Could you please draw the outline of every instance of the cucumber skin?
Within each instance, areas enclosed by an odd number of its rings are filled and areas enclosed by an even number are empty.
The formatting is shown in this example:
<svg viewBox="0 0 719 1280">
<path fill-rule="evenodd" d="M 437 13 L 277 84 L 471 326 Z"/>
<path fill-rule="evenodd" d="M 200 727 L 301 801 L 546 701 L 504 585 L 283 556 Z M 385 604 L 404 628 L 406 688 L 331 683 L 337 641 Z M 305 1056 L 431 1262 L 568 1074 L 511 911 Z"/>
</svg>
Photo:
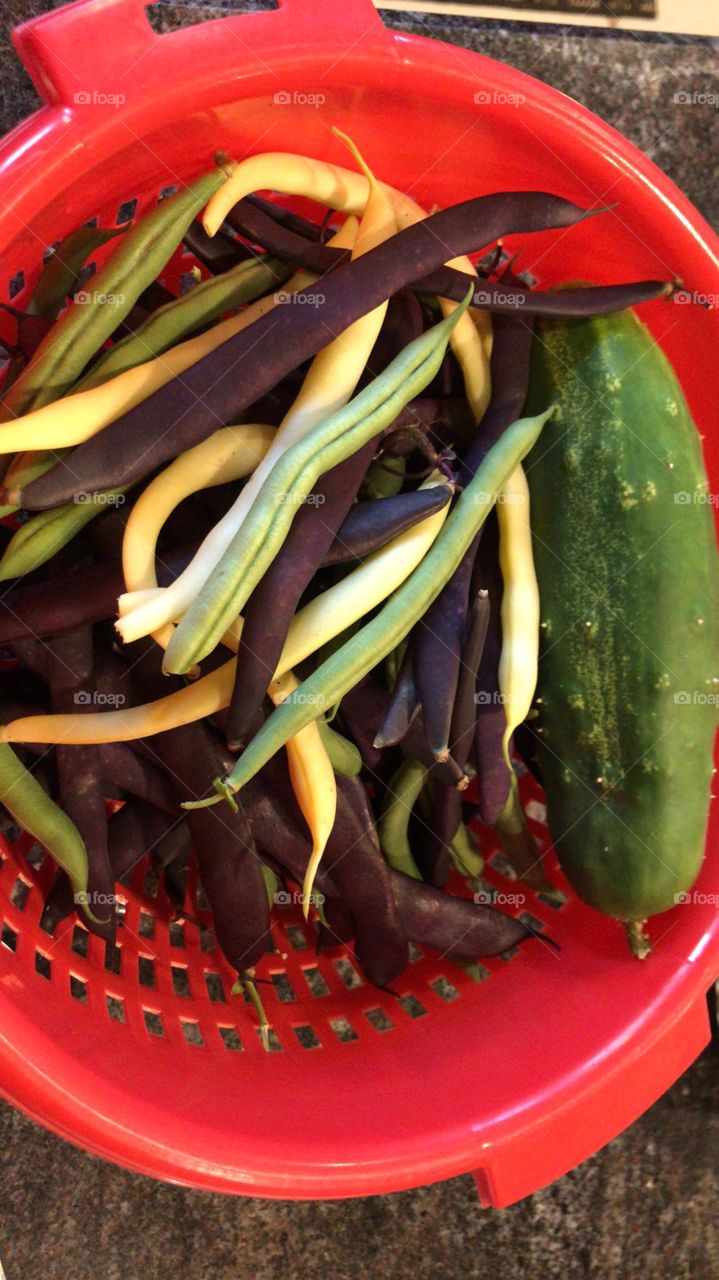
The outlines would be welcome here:
<svg viewBox="0 0 719 1280">
<path fill-rule="evenodd" d="M 704 852 L 716 722 L 719 575 L 712 505 L 701 501 L 675 501 L 675 494 L 707 495 L 700 439 L 671 365 L 634 313 L 624 312 L 592 320 L 542 323 L 536 340 L 527 414 L 554 402 L 556 409 L 526 464 L 531 497 L 535 560 L 541 596 L 541 644 L 536 718 L 530 722 L 539 735 L 538 757 L 546 788 L 549 826 L 562 868 L 579 896 L 598 910 L 626 921 L 640 921 L 671 906 L 696 878 Z M 690 702 L 674 702 L 680 691 L 689 695 Z"/>
</svg>

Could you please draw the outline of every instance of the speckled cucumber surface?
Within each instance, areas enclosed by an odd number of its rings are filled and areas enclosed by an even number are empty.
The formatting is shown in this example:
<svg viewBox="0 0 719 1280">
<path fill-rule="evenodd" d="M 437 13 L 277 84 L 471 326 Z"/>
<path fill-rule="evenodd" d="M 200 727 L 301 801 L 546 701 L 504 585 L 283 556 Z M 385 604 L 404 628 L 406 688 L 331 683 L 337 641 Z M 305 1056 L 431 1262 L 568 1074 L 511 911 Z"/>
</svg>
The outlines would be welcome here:
<svg viewBox="0 0 719 1280">
<path fill-rule="evenodd" d="M 577 892 L 592 906 L 626 922 L 634 951 L 644 955 L 649 948 L 641 925 L 647 917 L 671 907 L 696 879 L 704 851 L 717 707 L 717 667 L 719 578 L 713 516 L 698 434 L 671 364 L 633 312 L 598 319 L 541 325 L 535 350 L 527 413 L 554 402 L 556 409 L 527 463 L 536 565 L 542 605 L 540 672 L 533 728 L 547 797 L 549 826 L 563 870 Z"/>
</svg>

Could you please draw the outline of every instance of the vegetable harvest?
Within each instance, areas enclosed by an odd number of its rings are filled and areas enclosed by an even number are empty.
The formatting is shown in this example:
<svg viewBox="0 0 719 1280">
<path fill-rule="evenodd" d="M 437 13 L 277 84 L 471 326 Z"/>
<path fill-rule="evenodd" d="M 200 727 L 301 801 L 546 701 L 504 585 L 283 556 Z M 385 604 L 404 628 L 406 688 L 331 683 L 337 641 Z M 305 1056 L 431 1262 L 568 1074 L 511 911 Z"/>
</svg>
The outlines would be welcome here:
<svg viewBox="0 0 719 1280">
<path fill-rule="evenodd" d="M 692 887 L 703 855 L 717 695 L 718 567 L 699 438 L 672 367 L 632 308 L 670 295 L 672 280 L 530 287 L 496 242 L 511 234 L 529 251 L 533 232 L 586 236 L 586 210 L 548 191 L 499 191 L 427 213 L 335 130 L 350 168 L 289 153 L 217 158 L 215 167 L 124 230 L 70 228 L 17 319 L 19 336 L 2 389 L 3 502 L 22 511 L 0 546 L 0 636 L 9 660 L 0 672 L 0 800 L 10 820 L 40 841 L 59 868 L 47 895 L 43 928 L 57 929 L 74 909 L 83 925 L 110 944 L 125 926 L 114 896 L 116 882 L 149 854 L 176 913 L 184 915 L 186 865 L 194 857 L 219 946 L 267 1046 L 272 1013 L 261 983 L 275 908 L 291 885 L 322 949 L 350 945 L 366 980 L 398 994 L 414 944 L 462 965 L 535 944 L 541 930 L 533 912 L 503 911 L 485 901 L 485 865 L 475 834 L 482 827 L 529 893 L 562 898 L 528 824 L 515 741 L 541 776 L 558 863 L 575 893 L 625 927 L 635 955 L 649 955 L 652 918 Z M 97 294 L 122 293 L 122 303 L 66 299 L 87 255 L 103 245 Z M 176 298 L 156 279 L 176 251 L 195 254 L 194 287 Z M 255 194 L 270 190 L 326 206 L 322 226 Z"/>
</svg>

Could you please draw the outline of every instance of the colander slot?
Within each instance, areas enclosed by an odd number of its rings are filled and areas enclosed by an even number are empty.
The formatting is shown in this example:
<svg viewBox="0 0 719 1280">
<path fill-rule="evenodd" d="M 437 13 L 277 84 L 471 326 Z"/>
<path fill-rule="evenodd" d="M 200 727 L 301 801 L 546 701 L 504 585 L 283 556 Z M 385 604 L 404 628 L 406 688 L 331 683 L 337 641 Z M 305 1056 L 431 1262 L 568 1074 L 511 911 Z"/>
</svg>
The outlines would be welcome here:
<svg viewBox="0 0 719 1280">
<path fill-rule="evenodd" d="M 384 1033 L 394 1028 L 394 1024 L 383 1009 L 378 1007 L 364 1011 L 364 1015 L 370 1024 L 377 1032 Z"/>
<path fill-rule="evenodd" d="M 155 963 L 153 958 L 145 955 L 138 955 L 138 981 L 141 986 L 154 989 L 157 985 L 155 971 Z"/>
<path fill-rule="evenodd" d="M 423 958 L 423 951 L 414 943 L 410 941 L 408 945 L 408 958 L 410 964 L 415 963 Z"/>
<path fill-rule="evenodd" d="M 181 296 L 191 292 L 196 286 L 198 282 L 194 272 L 191 270 L 186 272 L 182 272 L 179 277 L 179 292 Z"/>
<path fill-rule="evenodd" d="M 545 928 L 545 922 L 527 911 L 522 911 L 519 916 L 520 921 L 529 927 L 537 931 L 543 931 Z"/>
<path fill-rule="evenodd" d="M 116 976 L 120 976 L 122 967 L 121 948 L 119 944 L 109 942 L 106 944 L 105 957 L 105 967 L 106 971 Z"/>
<path fill-rule="evenodd" d="M 414 994 L 409 994 L 399 998 L 398 1003 L 403 1010 L 407 1013 L 410 1018 L 414 1020 L 426 1016 L 428 1010 Z"/>
<path fill-rule="evenodd" d="M 20 911 L 24 911 L 30 891 L 31 885 L 19 876 L 13 884 L 9 897 L 10 903 Z"/>
<path fill-rule="evenodd" d="M 124 1007 L 124 1002 L 122 998 L 113 996 L 108 993 L 105 998 L 107 1010 L 109 1016 L 111 1020 L 122 1023 L 126 1023 L 126 1019 Z"/>
<path fill-rule="evenodd" d="M 195 1021 L 180 1019 L 180 1026 L 185 1040 L 188 1045 L 199 1047 L 204 1047 L 205 1044 L 199 1024 Z"/>
<path fill-rule="evenodd" d="M 25 859 L 29 866 L 36 870 L 40 869 L 46 860 L 47 855 L 41 845 L 36 840 L 25 853 Z"/>
<path fill-rule="evenodd" d="M 218 1025 L 218 1031 L 225 1047 L 228 1051 L 233 1052 L 243 1051 L 243 1046 L 236 1029 L 234 1026 L 228 1026 Z"/>
<path fill-rule="evenodd" d="M 2 928 L 0 932 L 0 943 L 14 953 L 17 949 L 17 933 L 8 922 L 3 921 Z"/>
<path fill-rule="evenodd" d="M 119 207 L 116 217 L 116 225 L 120 226 L 130 222 L 133 218 L 137 209 L 138 203 L 138 198 L 131 198 L 122 202 Z"/>
<path fill-rule="evenodd" d="M 69 985 L 71 998 L 85 1005 L 88 1003 L 87 986 L 86 982 L 81 978 L 76 975 L 71 973 L 69 976 Z"/>
<path fill-rule="evenodd" d="M 47 980 L 51 980 L 52 968 L 50 958 L 40 951 L 36 950 L 35 955 L 35 971 L 41 976 Z"/>
<path fill-rule="evenodd" d="M 307 1024 L 302 1026 L 295 1026 L 293 1030 L 302 1048 L 307 1049 L 316 1049 L 322 1047 L 321 1042 L 312 1027 Z"/>
<path fill-rule="evenodd" d="M 183 998 L 189 998 L 191 995 L 188 967 L 173 964 L 171 967 L 171 974 L 174 993 L 177 996 Z"/>
<path fill-rule="evenodd" d="M 10 280 L 8 284 L 8 293 L 11 301 L 25 288 L 25 274 L 21 268 Z"/>
<path fill-rule="evenodd" d="M 440 976 L 429 983 L 430 987 L 442 1002 L 449 1003 L 459 998 L 460 993 L 451 981 L 444 976 Z"/>
<path fill-rule="evenodd" d="M 328 996 L 330 994 L 330 990 L 321 972 L 316 966 L 306 968 L 302 970 L 308 986 L 313 996 L 317 998 Z"/>
<path fill-rule="evenodd" d="M 306 936 L 302 928 L 298 925 L 286 925 L 285 930 L 287 938 L 291 946 L 294 950 L 300 950 L 307 949 L 307 941 Z"/>
<path fill-rule="evenodd" d="M 475 961 L 461 965 L 466 975 L 476 982 L 483 982 L 491 976 L 491 972 L 479 962 Z"/>
<path fill-rule="evenodd" d="M 296 994 L 285 972 L 278 972 L 270 975 L 277 996 L 280 1002 L 284 1004 L 297 1002 L 297 998 Z"/>
<path fill-rule="evenodd" d="M 348 989 L 356 988 L 362 985 L 362 981 L 359 975 L 347 956 L 341 956 L 333 961 L 334 967 L 344 986 Z"/>
<path fill-rule="evenodd" d="M 88 931 L 78 924 L 73 927 L 73 933 L 71 945 L 71 950 L 76 954 L 83 958 L 87 958 L 89 936 Z"/>
<path fill-rule="evenodd" d="M 357 1041 L 359 1037 L 349 1022 L 345 1017 L 337 1017 L 329 1019 L 329 1024 L 338 1040 L 342 1043 L 348 1043 L 353 1041 Z"/>
<path fill-rule="evenodd" d="M 181 921 L 172 920 L 169 924 L 169 941 L 171 946 L 176 947 L 185 948 L 185 942 L 184 925 Z"/>
<path fill-rule="evenodd" d="M 226 997 L 221 977 L 218 973 L 205 971 L 205 981 L 209 999 L 213 1002 L 226 1002 Z"/>
<path fill-rule="evenodd" d="M 149 1034 L 160 1037 L 165 1037 L 165 1029 L 160 1014 L 154 1010 L 143 1009 L 143 1015 L 146 1028 Z"/>
<path fill-rule="evenodd" d="M 568 899 L 566 894 L 559 889 L 555 889 L 552 895 L 541 893 L 537 895 L 539 902 L 555 911 L 560 910 L 566 903 Z"/>
<path fill-rule="evenodd" d="M 140 937 L 153 938 L 155 931 L 155 917 L 152 913 L 142 910 L 139 911 L 138 924 L 138 933 Z"/>
<path fill-rule="evenodd" d="M 207 926 L 202 926 L 199 932 L 199 938 L 200 950 L 205 953 L 214 953 L 216 950 L 216 943 L 213 931 Z"/>
<path fill-rule="evenodd" d="M 497 873 L 510 880 L 517 880 L 517 874 L 514 868 L 502 851 L 498 850 L 493 852 L 489 860 L 489 864 Z M 486 887 L 491 890 L 491 885 Z"/>
<path fill-rule="evenodd" d="M 256 1027 L 256 1034 L 259 1041 L 265 1051 L 271 1053 L 278 1052 L 282 1052 L 282 1045 L 274 1028 L 269 1028 L 266 1034 L 266 1043 L 263 1043 L 262 1033 L 259 1027 Z"/>
</svg>

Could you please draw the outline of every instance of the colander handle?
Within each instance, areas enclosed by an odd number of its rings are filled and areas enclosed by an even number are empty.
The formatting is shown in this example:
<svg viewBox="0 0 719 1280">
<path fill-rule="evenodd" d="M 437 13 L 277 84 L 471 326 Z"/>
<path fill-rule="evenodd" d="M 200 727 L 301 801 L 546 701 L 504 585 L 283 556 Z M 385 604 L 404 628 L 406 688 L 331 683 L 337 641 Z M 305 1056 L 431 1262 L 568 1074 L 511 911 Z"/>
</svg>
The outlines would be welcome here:
<svg viewBox="0 0 719 1280">
<path fill-rule="evenodd" d="M 220 81 L 223 73 L 239 77 L 260 69 L 278 76 L 277 89 L 282 89 L 280 74 L 285 56 L 305 46 L 324 59 L 338 59 L 351 49 L 366 49 L 390 39 L 371 0 L 279 0 L 278 10 L 237 13 L 157 36 L 148 23 L 144 0 L 79 0 L 62 8 L 42 15 L 14 29 L 13 42 L 43 100 L 49 104 L 82 105 L 104 100 L 121 109 L 143 100 L 160 86 L 194 83 L 211 75 Z"/>
</svg>

